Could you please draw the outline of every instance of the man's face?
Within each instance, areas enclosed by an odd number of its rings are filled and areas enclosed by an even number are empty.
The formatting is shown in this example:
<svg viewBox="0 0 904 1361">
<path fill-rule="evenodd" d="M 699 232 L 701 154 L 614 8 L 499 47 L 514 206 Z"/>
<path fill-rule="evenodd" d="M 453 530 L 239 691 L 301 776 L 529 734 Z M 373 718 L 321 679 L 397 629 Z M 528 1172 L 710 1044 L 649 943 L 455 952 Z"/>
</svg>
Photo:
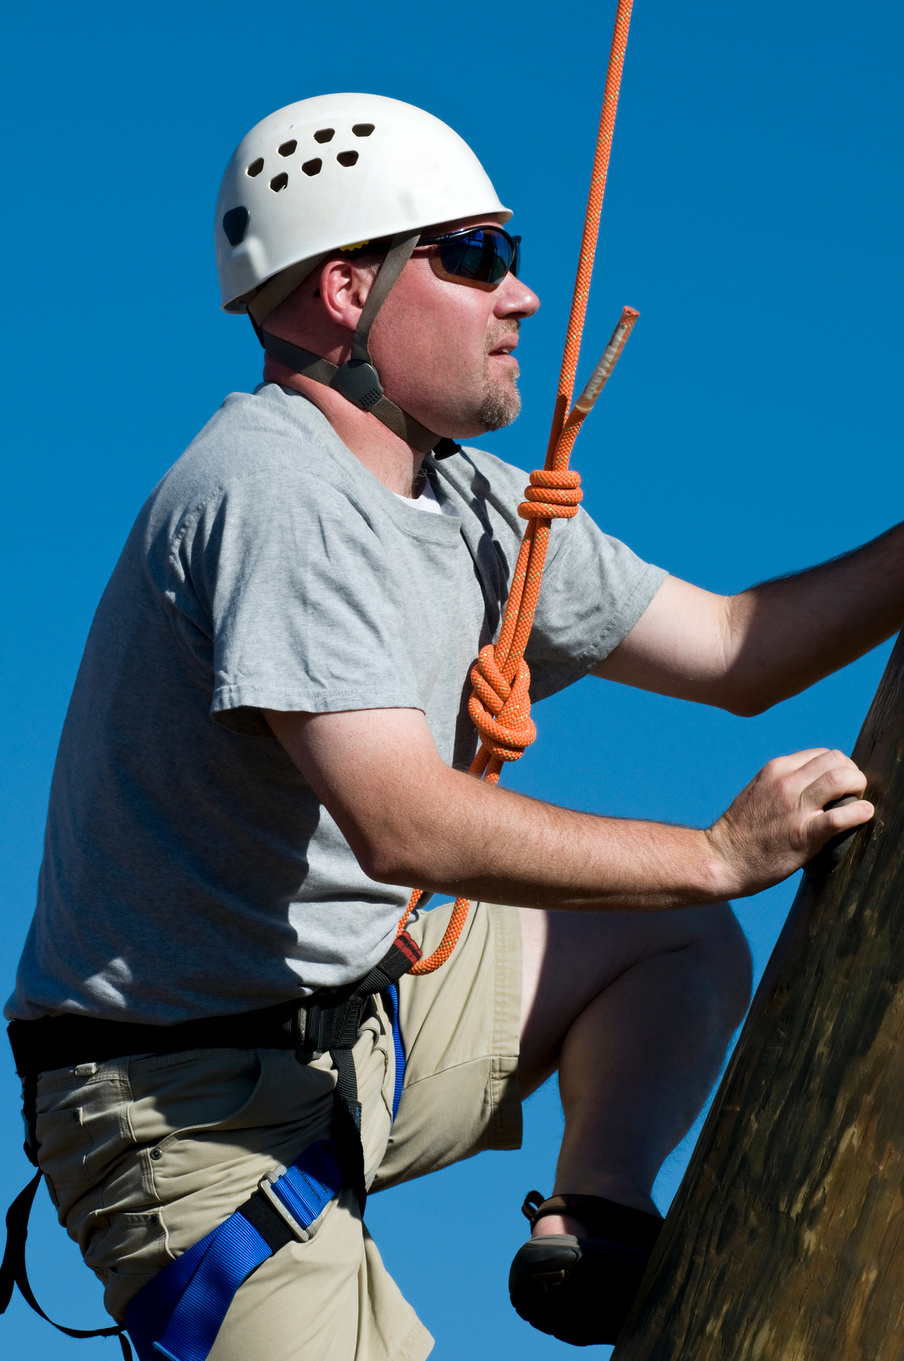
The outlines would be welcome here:
<svg viewBox="0 0 904 1361">
<path fill-rule="evenodd" d="M 370 340 L 371 352 L 387 396 L 438 435 L 457 438 L 472 437 L 511 423 L 521 407 L 517 386 L 519 367 L 514 355 L 521 318 L 534 314 L 540 302 L 534 293 L 510 273 L 495 287 L 444 275 L 439 267 L 436 246 L 417 247 L 376 318 Z M 445 224 L 424 230 L 424 235 L 440 235 L 465 225 L 492 225 L 492 217 Z"/>
</svg>

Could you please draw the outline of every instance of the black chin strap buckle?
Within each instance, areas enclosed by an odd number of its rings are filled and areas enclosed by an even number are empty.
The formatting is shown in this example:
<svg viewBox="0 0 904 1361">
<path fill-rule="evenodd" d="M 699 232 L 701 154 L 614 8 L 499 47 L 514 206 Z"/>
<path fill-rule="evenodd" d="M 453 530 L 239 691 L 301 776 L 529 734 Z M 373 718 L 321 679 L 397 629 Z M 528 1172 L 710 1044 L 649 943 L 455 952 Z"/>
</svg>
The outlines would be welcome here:
<svg viewBox="0 0 904 1361">
<path fill-rule="evenodd" d="M 334 377 L 331 385 L 345 398 L 361 409 L 368 411 L 383 397 L 383 389 L 376 370 L 372 363 L 363 359 L 351 358 L 340 367 Z"/>
</svg>

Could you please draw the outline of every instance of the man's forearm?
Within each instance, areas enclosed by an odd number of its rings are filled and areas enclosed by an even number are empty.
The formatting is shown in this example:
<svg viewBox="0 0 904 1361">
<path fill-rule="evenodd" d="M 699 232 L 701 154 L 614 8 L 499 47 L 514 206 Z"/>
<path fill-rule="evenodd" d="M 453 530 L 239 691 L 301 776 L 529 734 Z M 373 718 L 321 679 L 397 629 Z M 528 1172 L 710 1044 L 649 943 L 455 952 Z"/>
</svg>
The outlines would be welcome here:
<svg viewBox="0 0 904 1361">
<path fill-rule="evenodd" d="M 898 525 L 878 538 L 844 556 L 798 574 L 756 586 L 730 599 L 729 614 L 733 653 L 729 673 L 733 688 L 743 699 L 734 706 L 744 712 L 758 712 L 798 692 L 870 650 L 899 629 L 904 621 L 904 525 Z"/>
<path fill-rule="evenodd" d="M 370 823 L 365 837 L 351 826 L 346 833 L 366 871 L 380 881 L 413 885 L 444 894 L 531 907 L 566 910 L 657 910 L 721 901 L 732 891 L 704 831 L 686 827 L 589 815 L 543 803 L 449 770 L 438 788 L 433 777 L 419 800 L 416 824 L 406 836 L 393 815 Z"/>
<path fill-rule="evenodd" d="M 824 812 L 824 804 L 847 793 L 861 794 L 866 781 L 844 754 L 820 749 L 771 762 L 739 796 L 721 819 L 708 830 L 591 816 L 533 800 L 450 769 L 439 756 L 422 713 L 417 710 L 367 710 L 318 715 L 265 713 L 272 730 L 337 823 L 366 874 L 380 881 L 523 906 L 567 910 L 659 910 L 709 903 L 757 892 L 800 868 L 833 833 L 868 819 L 873 808 L 863 802 Z"/>
</svg>

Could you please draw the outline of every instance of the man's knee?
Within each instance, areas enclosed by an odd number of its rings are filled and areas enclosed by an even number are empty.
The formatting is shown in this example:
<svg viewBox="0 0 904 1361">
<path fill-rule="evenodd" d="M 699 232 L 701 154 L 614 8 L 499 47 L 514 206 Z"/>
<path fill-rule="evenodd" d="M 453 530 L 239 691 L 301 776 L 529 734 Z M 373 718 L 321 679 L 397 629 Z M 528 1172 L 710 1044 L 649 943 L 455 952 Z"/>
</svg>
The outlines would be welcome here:
<svg viewBox="0 0 904 1361">
<path fill-rule="evenodd" d="M 750 999 L 752 967 L 747 941 L 729 903 L 658 913 L 567 913 L 521 912 L 524 947 L 524 980 L 519 1078 L 525 1096 L 554 1070 L 562 1040 L 585 1008 L 626 977 L 645 978 L 652 997 L 663 998 L 677 979 L 683 994 L 696 1010 L 701 1042 L 724 1046 L 743 1019 Z"/>
</svg>

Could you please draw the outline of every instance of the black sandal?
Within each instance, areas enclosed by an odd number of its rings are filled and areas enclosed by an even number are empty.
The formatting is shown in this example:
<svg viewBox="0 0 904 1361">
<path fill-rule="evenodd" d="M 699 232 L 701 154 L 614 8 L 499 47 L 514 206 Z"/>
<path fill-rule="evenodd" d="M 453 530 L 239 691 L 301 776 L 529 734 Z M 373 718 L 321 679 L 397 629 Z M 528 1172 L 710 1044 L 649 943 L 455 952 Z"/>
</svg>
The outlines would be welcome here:
<svg viewBox="0 0 904 1361">
<path fill-rule="evenodd" d="M 587 1238 L 566 1234 L 549 1235 L 526 1242 L 514 1258 L 509 1277 L 510 1298 L 518 1314 L 534 1327 L 567 1343 L 582 1346 L 615 1342 L 635 1296 L 663 1222 L 662 1218 L 600 1197 L 566 1193 L 544 1200 L 538 1191 L 530 1191 L 521 1209 L 532 1225 L 540 1218 L 552 1214 L 570 1215 L 586 1226 Z"/>
</svg>

